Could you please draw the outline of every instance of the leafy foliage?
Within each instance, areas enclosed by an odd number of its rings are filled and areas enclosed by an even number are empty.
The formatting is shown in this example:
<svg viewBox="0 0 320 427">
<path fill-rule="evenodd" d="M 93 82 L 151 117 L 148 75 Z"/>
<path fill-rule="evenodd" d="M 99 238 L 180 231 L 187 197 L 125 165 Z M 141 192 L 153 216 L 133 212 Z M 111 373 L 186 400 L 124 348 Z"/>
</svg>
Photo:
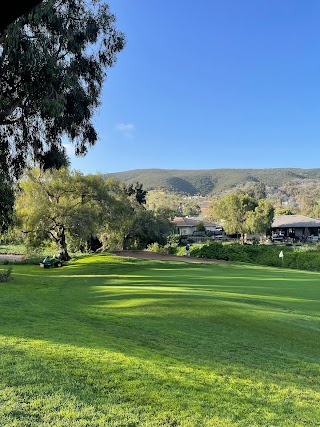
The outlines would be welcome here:
<svg viewBox="0 0 320 427">
<path fill-rule="evenodd" d="M 244 241 L 244 234 L 250 231 L 249 224 L 248 226 L 247 219 L 248 213 L 256 208 L 257 202 L 251 197 L 245 194 L 240 194 L 230 193 L 217 201 L 213 206 L 213 215 L 217 220 L 223 224 L 223 227 L 227 234 L 240 234 L 242 242 Z"/>
<path fill-rule="evenodd" d="M 294 213 L 291 209 L 285 208 L 279 208 L 275 210 L 275 215 L 294 215 Z"/>
<path fill-rule="evenodd" d="M 71 166 L 71 163 L 69 158 L 67 155 L 65 147 L 59 147 L 53 146 L 49 148 L 49 149 L 46 153 L 42 155 L 42 159 L 40 163 L 42 166 L 44 171 L 52 169 L 59 169 L 63 167 L 67 168 Z"/>
<path fill-rule="evenodd" d="M 196 229 L 198 231 L 206 231 L 206 229 L 202 221 L 201 221 L 197 224 Z"/>
<path fill-rule="evenodd" d="M 127 184 L 123 183 L 123 188 L 125 193 L 129 196 L 134 196 L 136 200 L 139 204 L 140 205 L 146 204 L 146 201 L 147 191 L 143 189 L 143 185 L 138 182 L 134 183 L 136 184 L 131 184 L 125 185 Z"/>
<path fill-rule="evenodd" d="M 134 200 L 128 196 L 124 190 L 122 183 L 116 179 L 110 178 L 106 180 L 106 185 L 109 193 L 113 199 L 112 208 L 109 208 L 103 224 L 98 233 L 98 237 L 102 243 L 102 249 L 115 250 L 121 250 L 124 248 L 125 240 L 126 239 L 134 221 L 135 215 L 135 211 L 133 206 L 140 206 L 134 196 Z"/>
<path fill-rule="evenodd" d="M 248 194 L 248 195 L 256 200 L 264 199 L 267 197 L 267 193 L 266 186 L 265 184 L 261 182 L 257 182 L 254 180 L 253 182 L 251 181 L 246 182 L 242 187 L 241 185 L 238 191 L 244 194 Z"/>
<path fill-rule="evenodd" d="M 10 280 L 12 272 L 12 266 L 8 266 L 5 271 L 1 270 L 0 271 L 0 283 L 6 282 Z"/>
<path fill-rule="evenodd" d="M 79 246 L 85 244 L 103 223 L 110 209 L 113 199 L 110 195 L 104 179 L 99 175 L 91 175 L 85 176 L 79 172 L 69 170 L 65 168 L 41 173 L 36 170 L 28 172 L 20 184 L 20 191 L 17 196 L 16 209 L 16 216 L 21 222 L 23 231 L 26 236 L 26 242 L 30 245 L 39 245 L 49 240 L 54 240 L 63 259 L 68 259 L 67 243 L 68 237 L 77 241 Z"/>
<path fill-rule="evenodd" d="M 213 204 L 212 211 L 214 217 L 223 224 L 223 227 L 227 234 L 240 234 L 240 239 L 241 243 L 244 243 L 244 237 L 246 233 L 264 233 L 269 229 L 273 220 L 274 213 L 274 209 L 270 202 L 262 199 L 258 201 L 246 194 L 229 193 L 229 194 L 219 199 Z"/>
<path fill-rule="evenodd" d="M 273 221 L 274 215 L 274 208 L 270 202 L 263 199 L 258 200 L 258 204 L 253 211 L 248 212 L 247 217 L 247 222 L 248 228 L 251 233 L 265 233 L 270 227 Z"/>
<path fill-rule="evenodd" d="M 186 197 L 186 195 L 162 190 L 150 190 L 147 195 L 146 208 L 154 211 L 166 218 L 172 218 L 176 216 L 195 216 L 199 215 L 200 211 L 199 203 L 201 199 L 199 198 L 194 198 Z"/>
<path fill-rule="evenodd" d="M 137 193 L 128 195 L 120 181 L 112 178 L 105 180 L 101 174 L 84 176 L 81 172 L 62 169 L 43 172 L 39 170 L 29 171 L 21 182 L 16 204 L 16 217 L 17 227 L 21 228 L 25 236 L 25 240 L 28 246 L 39 247 L 47 244 L 50 240 L 56 243 L 57 247 L 63 259 L 69 259 L 68 248 L 74 251 L 79 250 L 105 249 L 113 250 L 134 247 L 144 248 L 149 244 L 154 242 L 165 243 L 167 235 L 173 231 L 173 226 L 169 220 L 151 211 L 146 210 L 136 197 Z M 139 185 L 138 191 L 139 199 L 143 191 Z"/>
<path fill-rule="evenodd" d="M 152 211 L 141 209 L 135 211 L 132 223 L 125 240 L 124 247 L 131 247 L 139 249 L 145 248 L 149 245 L 156 242 L 162 245 L 166 243 L 167 236 L 173 231 L 174 227 L 169 220 L 158 215 Z"/>
<path fill-rule="evenodd" d="M 53 151 L 62 151 L 62 138 L 66 135 L 75 145 L 76 155 L 84 155 L 98 138 L 92 122 L 93 113 L 98 106 L 102 85 L 108 68 L 113 66 L 116 60 L 116 54 L 124 48 L 124 35 L 115 29 L 115 17 L 110 12 L 108 4 L 95 0 L 84 2 L 77 0 L 58 1 L 46 0 L 26 15 L 21 17 L 8 27 L 0 37 L 0 119 L 1 163 L 7 165 L 12 175 L 18 178 L 30 159 L 48 166 L 48 154 Z"/>
<path fill-rule="evenodd" d="M 320 250 L 306 249 L 302 247 L 288 247 L 279 249 L 279 246 L 255 245 L 248 245 L 226 244 L 219 242 L 214 242 L 210 244 L 196 247 L 191 247 L 191 256 L 198 258 L 205 258 L 229 261 L 236 262 L 234 261 L 260 265 L 312 271 L 320 271 Z M 279 256 L 280 249 L 284 251 L 283 261 Z"/>
</svg>

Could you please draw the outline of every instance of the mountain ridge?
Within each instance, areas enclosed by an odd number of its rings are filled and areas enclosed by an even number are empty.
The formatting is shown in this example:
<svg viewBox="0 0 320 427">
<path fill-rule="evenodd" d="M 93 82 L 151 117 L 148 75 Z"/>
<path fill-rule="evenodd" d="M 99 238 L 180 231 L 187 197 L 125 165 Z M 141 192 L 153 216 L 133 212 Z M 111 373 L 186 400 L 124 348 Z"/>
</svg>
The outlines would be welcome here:
<svg viewBox="0 0 320 427">
<path fill-rule="evenodd" d="M 115 177 L 128 184 L 137 182 L 141 183 L 146 190 L 160 189 L 193 195 L 217 195 L 224 192 L 245 184 L 249 182 L 262 182 L 268 187 L 278 187 L 289 181 L 298 180 L 311 180 L 320 181 L 320 168 L 229 168 L 207 169 L 169 169 L 151 168 L 149 169 L 134 169 L 120 172 L 116 172 L 104 174 L 106 178 L 111 177 Z"/>
</svg>

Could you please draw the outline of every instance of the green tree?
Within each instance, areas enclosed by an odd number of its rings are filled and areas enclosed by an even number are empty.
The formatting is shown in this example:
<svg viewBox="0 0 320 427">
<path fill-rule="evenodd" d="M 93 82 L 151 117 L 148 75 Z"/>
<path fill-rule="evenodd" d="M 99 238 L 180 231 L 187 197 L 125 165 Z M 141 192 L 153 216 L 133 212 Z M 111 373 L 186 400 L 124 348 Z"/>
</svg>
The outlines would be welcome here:
<svg viewBox="0 0 320 427">
<path fill-rule="evenodd" d="M 160 213 L 145 209 L 143 201 L 146 193 L 142 188 L 142 185 L 138 183 L 127 186 L 119 181 L 113 179 L 111 187 L 109 185 L 109 190 L 115 200 L 110 213 L 107 217 L 100 233 L 100 237 L 104 248 L 108 249 L 139 248 L 144 248 L 151 243 L 158 242 L 162 244 L 166 243 L 166 237 L 173 231 L 173 227 L 170 221 Z"/>
<path fill-rule="evenodd" d="M 172 218 L 175 216 L 197 216 L 201 211 L 197 201 L 188 198 L 184 195 L 172 192 L 160 190 L 151 190 L 148 191 L 146 207 L 147 209 L 152 210 L 158 213 L 167 218 Z"/>
<path fill-rule="evenodd" d="M 213 217 L 218 221 L 222 223 L 223 227 L 227 234 L 240 234 L 240 244 L 244 243 L 245 234 L 251 230 L 247 221 L 248 217 L 248 212 L 253 211 L 257 206 L 256 200 L 245 194 L 241 194 L 229 193 L 229 194 L 217 200 L 213 206 Z"/>
<path fill-rule="evenodd" d="M 139 205 L 145 205 L 146 201 L 147 191 L 143 189 L 143 185 L 141 183 L 137 182 L 134 184 L 130 183 L 132 184 L 125 185 L 127 184 L 123 183 L 123 188 L 125 193 L 129 196 L 134 196 Z"/>
<path fill-rule="evenodd" d="M 247 212 L 247 217 L 246 221 L 249 232 L 254 233 L 266 233 L 271 227 L 273 221 L 274 215 L 274 208 L 272 204 L 268 201 L 264 199 L 260 199 L 257 206 L 255 207 L 254 211 Z"/>
<path fill-rule="evenodd" d="M 196 229 L 198 231 L 206 231 L 206 229 L 202 221 L 201 221 L 197 224 Z"/>
<path fill-rule="evenodd" d="M 67 240 L 76 240 L 79 246 L 85 244 L 103 223 L 113 203 L 113 198 L 110 194 L 102 176 L 98 175 L 91 175 L 85 176 L 77 171 L 70 171 L 65 168 L 58 170 L 48 171 L 44 173 L 36 170 L 28 172 L 20 184 L 20 190 L 17 196 L 15 213 L 17 218 L 20 222 L 22 230 L 26 237 L 26 244 L 41 246 L 44 242 L 51 241 L 55 242 L 63 260 L 69 259 Z"/>
<path fill-rule="evenodd" d="M 125 247 L 142 248 L 146 248 L 150 244 L 157 242 L 161 245 L 166 243 L 167 236 L 173 232 L 174 228 L 171 222 L 167 219 L 157 215 L 155 212 L 139 208 L 135 212 L 132 223 L 125 240 Z"/>
<path fill-rule="evenodd" d="M 46 156 L 53 150 L 61 150 L 63 137 L 67 138 L 74 143 L 76 155 L 84 155 L 96 141 L 98 137 L 92 121 L 93 114 L 99 105 L 102 86 L 106 76 L 106 70 L 114 65 L 117 53 L 124 48 L 124 35 L 115 28 L 115 16 L 110 13 L 109 6 L 100 0 L 93 0 L 86 2 L 79 0 L 67 0 L 63 1 L 47 0 L 38 5 L 28 14 L 22 16 L 6 28 L 0 36 L 0 156 L 1 166 L 6 165 L 11 176 L 18 178 L 30 159 L 46 166 L 48 160 L 52 162 L 52 156 Z"/>
<path fill-rule="evenodd" d="M 251 193 L 248 193 L 250 196 L 257 200 L 264 199 L 267 197 L 267 193 L 265 184 L 261 182 L 255 182 L 253 186 L 252 191 Z"/>
<path fill-rule="evenodd" d="M 67 154 L 66 151 L 65 147 L 60 147 L 52 146 L 43 156 L 43 162 L 42 167 L 44 171 L 51 169 L 69 168 L 71 165 L 70 159 Z"/>
<path fill-rule="evenodd" d="M 99 238 L 102 243 L 103 249 L 116 250 L 122 250 L 124 247 L 125 241 L 135 219 L 135 211 L 132 204 L 139 205 L 136 199 L 133 199 L 126 194 L 123 183 L 118 180 L 109 178 L 105 183 L 109 193 L 113 198 L 114 202 L 109 208 L 103 224 L 99 231 Z"/>
<path fill-rule="evenodd" d="M 228 192 L 232 193 L 239 194 L 244 194 L 248 195 L 256 200 L 264 199 L 268 196 L 267 195 L 266 185 L 260 181 L 249 181 L 243 184 L 241 182 L 239 186 L 236 190 L 231 190 Z"/>
<path fill-rule="evenodd" d="M 275 210 L 275 215 L 294 215 L 294 213 L 291 209 L 287 208 L 278 208 L 276 209 Z"/>
</svg>

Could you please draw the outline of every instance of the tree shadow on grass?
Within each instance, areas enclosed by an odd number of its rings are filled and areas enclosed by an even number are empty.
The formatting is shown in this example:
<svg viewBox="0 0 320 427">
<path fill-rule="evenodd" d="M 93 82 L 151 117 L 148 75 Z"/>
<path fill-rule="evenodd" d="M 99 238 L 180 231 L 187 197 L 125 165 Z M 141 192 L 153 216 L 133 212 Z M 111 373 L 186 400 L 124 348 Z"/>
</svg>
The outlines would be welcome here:
<svg viewBox="0 0 320 427">
<path fill-rule="evenodd" d="M 120 398 L 116 392 L 119 370 L 123 371 L 124 381 L 128 381 L 131 375 L 140 387 L 143 381 L 153 382 L 158 391 L 171 381 L 176 389 L 182 388 L 189 397 L 196 388 L 202 397 L 209 393 L 215 377 L 226 398 L 229 393 L 221 388 L 223 381 L 248 381 L 247 387 L 258 390 L 254 384 L 262 384 L 272 389 L 294 387 L 306 393 L 315 390 L 314 378 L 319 375 L 319 318 L 304 313 L 304 306 L 308 306 L 318 292 L 317 276 L 304 276 L 304 283 L 298 274 L 291 277 L 296 280 L 296 287 L 308 282 L 307 290 L 295 290 L 295 298 L 291 299 L 291 291 L 285 292 L 287 282 L 292 287 L 292 281 L 279 279 L 280 289 L 271 293 L 270 276 L 259 269 L 250 270 L 247 276 L 239 274 L 238 267 L 187 265 L 182 275 L 181 264 L 149 261 L 127 260 L 121 263 L 109 261 L 105 266 L 97 263 L 71 265 L 61 269 L 39 274 L 27 269 L 18 276 L 15 285 L 5 284 L 0 287 L 0 334 L 7 339 L 13 355 L 17 352 L 27 357 L 34 368 L 41 365 L 48 383 L 53 379 L 61 386 L 88 402 L 107 390 Z M 93 387 L 92 380 L 83 373 L 89 371 L 100 386 Z M 110 381 L 99 381 L 99 372 L 109 376 Z M 81 392 L 81 375 L 86 389 Z M 121 396 L 126 392 L 121 388 Z"/>
</svg>

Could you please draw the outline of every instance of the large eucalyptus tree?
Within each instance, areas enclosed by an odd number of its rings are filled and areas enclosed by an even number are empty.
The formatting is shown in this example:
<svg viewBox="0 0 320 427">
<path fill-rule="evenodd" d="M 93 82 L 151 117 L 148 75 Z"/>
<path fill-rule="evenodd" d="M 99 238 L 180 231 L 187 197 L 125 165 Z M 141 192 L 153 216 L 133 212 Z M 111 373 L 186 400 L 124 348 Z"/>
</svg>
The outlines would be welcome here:
<svg viewBox="0 0 320 427">
<path fill-rule="evenodd" d="M 84 155 L 88 148 L 96 142 L 97 136 L 92 120 L 95 109 L 99 106 L 99 99 L 107 68 L 112 66 L 116 59 L 116 54 L 124 47 L 124 36 L 115 29 L 115 17 L 110 12 L 108 5 L 99 1 L 65 0 L 61 1 L 45 0 L 29 14 L 21 17 L 7 28 L 1 37 L 0 43 L 0 138 L 2 151 L 9 148 L 7 161 L 17 177 L 30 157 L 41 162 L 45 153 L 53 147 L 61 147 L 63 134 L 75 143 L 75 153 Z"/>
<path fill-rule="evenodd" d="M 84 155 L 97 140 L 98 136 L 93 123 L 93 115 L 100 103 L 101 90 L 106 77 L 107 69 L 115 64 L 117 53 L 123 49 L 125 42 L 125 36 L 115 28 L 115 16 L 111 13 L 108 5 L 100 0 L 45 0 L 26 15 L 23 15 L 5 29 L 0 36 L 0 168 L 8 178 L 18 178 L 30 160 L 46 167 L 48 159 L 52 160 L 51 152 L 63 151 L 62 144 L 64 135 L 74 143 L 76 155 Z"/>
</svg>

